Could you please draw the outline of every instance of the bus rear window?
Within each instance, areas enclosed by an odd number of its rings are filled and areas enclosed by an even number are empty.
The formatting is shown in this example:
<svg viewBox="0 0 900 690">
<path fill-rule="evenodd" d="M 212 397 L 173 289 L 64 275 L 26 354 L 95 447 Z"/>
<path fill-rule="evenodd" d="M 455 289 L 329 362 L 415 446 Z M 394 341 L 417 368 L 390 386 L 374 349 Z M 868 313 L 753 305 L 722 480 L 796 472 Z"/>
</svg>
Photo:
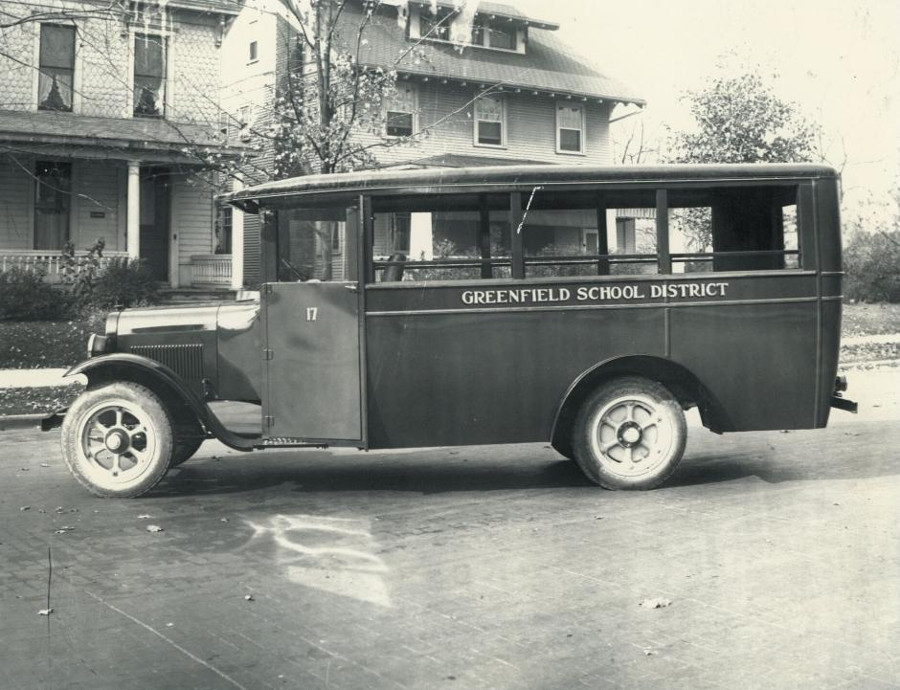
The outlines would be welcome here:
<svg viewBox="0 0 900 690">
<path fill-rule="evenodd" d="M 669 189 L 668 194 L 669 245 L 673 273 L 787 269 L 800 267 L 800 253 L 797 211 L 797 186 L 743 186 L 706 189 Z"/>
</svg>

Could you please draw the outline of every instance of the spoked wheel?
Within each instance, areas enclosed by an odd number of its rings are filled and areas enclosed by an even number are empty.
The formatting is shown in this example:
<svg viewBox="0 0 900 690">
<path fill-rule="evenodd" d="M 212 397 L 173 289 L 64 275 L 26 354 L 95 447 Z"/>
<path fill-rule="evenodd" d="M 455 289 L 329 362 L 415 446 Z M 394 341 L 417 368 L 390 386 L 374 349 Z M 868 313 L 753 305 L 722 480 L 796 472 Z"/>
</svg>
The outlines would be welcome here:
<svg viewBox="0 0 900 690">
<path fill-rule="evenodd" d="M 638 377 L 615 379 L 601 387 L 584 403 L 576 421 L 573 443 L 577 462 L 590 479 L 604 488 L 634 490 L 654 488 L 664 482 L 674 471 L 682 457 L 686 440 L 686 424 L 682 408 L 665 387 L 657 383 Z"/>
<path fill-rule="evenodd" d="M 78 398 L 66 414 L 62 429 L 62 448 L 65 462 L 76 479 L 95 495 L 106 497 L 134 497 L 146 493 L 160 481 L 170 466 L 174 444 L 173 424 L 158 396 L 146 387 L 133 383 L 121 382 L 86 391 Z"/>
</svg>

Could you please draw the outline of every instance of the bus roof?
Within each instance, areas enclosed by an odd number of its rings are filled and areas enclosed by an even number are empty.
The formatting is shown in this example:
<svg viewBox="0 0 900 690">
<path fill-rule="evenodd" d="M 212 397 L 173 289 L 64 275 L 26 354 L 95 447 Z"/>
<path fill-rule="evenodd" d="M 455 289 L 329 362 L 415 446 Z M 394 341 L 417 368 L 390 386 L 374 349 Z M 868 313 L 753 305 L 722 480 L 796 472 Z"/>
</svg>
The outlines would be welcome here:
<svg viewBox="0 0 900 690">
<path fill-rule="evenodd" d="M 641 183 L 702 181 L 781 180 L 804 178 L 838 178 L 838 172 L 829 166 L 813 164 L 693 164 L 638 166 L 607 166 L 531 164 L 449 168 L 397 168 L 294 177 L 253 186 L 222 196 L 223 200 L 242 207 L 254 206 L 261 201 L 299 195 L 340 194 L 382 192 L 440 191 L 449 188 L 463 188 L 469 191 L 488 191 L 492 188 L 514 188 L 518 186 L 637 182 Z"/>
</svg>

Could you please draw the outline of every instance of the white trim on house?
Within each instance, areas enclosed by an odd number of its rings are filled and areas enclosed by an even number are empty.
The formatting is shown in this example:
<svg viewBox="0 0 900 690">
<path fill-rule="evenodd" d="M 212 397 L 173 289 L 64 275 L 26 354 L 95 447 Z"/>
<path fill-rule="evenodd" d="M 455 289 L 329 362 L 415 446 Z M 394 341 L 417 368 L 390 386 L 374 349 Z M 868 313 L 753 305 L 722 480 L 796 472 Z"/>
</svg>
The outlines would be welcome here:
<svg viewBox="0 0 900 690">
<path fill-rule="evenodd" d="M 476 147 L 481 147 L 497 149 L 506 149 L 508 137 L 507 134 L 507 108 L 506 97 L 502 94 L 482 94 L 474 101 L 473 108 L 473 145 Z M 500 110 L 500 144 L 495 144 L 479 141 L 480 131 L 479 124 L 482 122 L 490 123 L 499 121 L 494 119 L 479 117 L 479 104 L 483 104 L 486 100 L 499 102 Z"/>
<path fill-rule="evenodd" d="M 419 131 L 419 96 L 417 86 L 410 82 L 405 81 L 398 82 L 396 86 L 398 93 L 404 88 L 411 97 L 411 103 L 402 103 L 400 99 L 388 98 L 383 103 L 385 119 L 385 136 L 392 139 L 413 135 Z M 410 135 L 392 135 L 387 133 L 388 122 L 387 119 L 389 112 L 402 113 L 409 113 L 411 116 L 411 131 Z M 400 103 L 399 108 L 390 108 L 393 103 Z M 399 109 L 404 106 L 411 107 L 411 110 Z"/>
<path fill-rule="evenodd" d="M 175 32 L 171 30 L 130 26 L 128 30 L 128 70 L 126 75 L 127 85 L 126 111 L 123 117 L 134 118 L 134 75 L 135 41 L 136 35 L 157 36 L 165 39 L 163 54 L 165 62 L 165 83 L 162 113 L 158 116 L 162 119 L 170 118 L 174 114 L 175 72 L 174 65 L 175 61 L 174 38 Z"/>
<path fill-rule="evenodd" d="M 555 108 L 556 148 L 556 153 L 563 155 L 585 156 L 587 154 L 586 139 L 586 113 L 585 104 L 581 102 L 573 102 L 567 101 L 556 101 Z M 580 130 L 576 130 L 571 127 L 561 127 L 560 120 L 560 112 L 562 108 L 569 108 L 580 111 Z M 561 148 L 561 130 L 563 129 L 570 131 L 580 131 L 580 149 L 576 151 Z"/>
</svg>

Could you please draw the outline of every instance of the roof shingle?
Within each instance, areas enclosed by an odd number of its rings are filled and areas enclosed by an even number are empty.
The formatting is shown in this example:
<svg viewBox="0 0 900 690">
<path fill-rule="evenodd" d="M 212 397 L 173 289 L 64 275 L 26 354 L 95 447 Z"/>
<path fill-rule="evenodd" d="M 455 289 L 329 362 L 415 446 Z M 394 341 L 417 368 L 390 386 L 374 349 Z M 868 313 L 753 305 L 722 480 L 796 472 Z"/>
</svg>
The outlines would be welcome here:
<svg viewBox="0 0 900 690">
<path fill-rule="evenodd" d="M 587 60 L 577 55 L 551 31 L 530 27 L 526 54 L 468 46 L 461 47 L 445 42 L 422 40 L 416 47 L 398 24 L 395 16 L 387 15 L 394 9 L 387 9 L 374 16 L 358 55 L 359 64 L 369 67 L 384 67 L 417 76 L 469 81 L 489 85 L 500 85 L 644 105 L 644 100 L 622 82 L 599 71 Z M 340 33 L 348 50 L 355 50 L 357 31 L 363 16 L 359 10 L 347 8 Z"/>
</svg>

